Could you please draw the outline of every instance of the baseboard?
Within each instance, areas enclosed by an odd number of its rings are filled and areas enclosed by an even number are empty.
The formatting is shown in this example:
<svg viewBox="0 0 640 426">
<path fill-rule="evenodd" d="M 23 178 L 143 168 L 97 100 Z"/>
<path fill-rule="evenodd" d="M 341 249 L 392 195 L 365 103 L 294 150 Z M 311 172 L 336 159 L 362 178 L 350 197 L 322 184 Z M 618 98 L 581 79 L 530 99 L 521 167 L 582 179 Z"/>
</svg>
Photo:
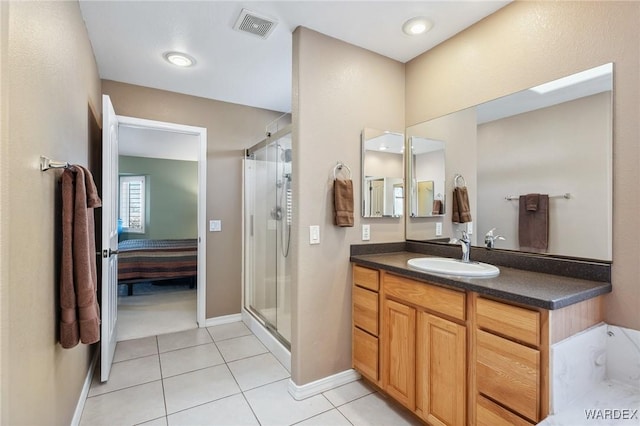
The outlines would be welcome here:
<svg viewBox="0 0 640 426">
<path fill-rule="evenodd" d="M 291 379 L 289 380 L 288 391 L 295 400 L 302 400 L 319 394 L 346 384 L 360 379 L 361 375 L 354 370 L 350 369 L 315 381 L 301 386 L 296 385 Z"/>
<path fill-rule="evenodd" d="M 94 349 L 94 354 L 90 364 L 78 402 L 71 422 L 71 426 L 79 426 L 84 407 L 90 388 L 93 378 L 94 373 L 100 353 L 100 349 L 97 345 Z"/>
<path fill-rule="evenodd" d="M 242 321 L 242 316 L 239 312 L 238 314 L 234 314 L 206 319 L 205 323 L 205 327 L 208 327 Z"/>
<path fill-rule="evenodd" d="M 253 333 L 278 360 L 285 368 L 289 372 L 291 372 L 291 354 L 289 350 L 268 331 L 263 327 L 261 323 L 254 318 L 250 313 L 243 309 L 242 312 L 242 320 Z"/>
</svg>

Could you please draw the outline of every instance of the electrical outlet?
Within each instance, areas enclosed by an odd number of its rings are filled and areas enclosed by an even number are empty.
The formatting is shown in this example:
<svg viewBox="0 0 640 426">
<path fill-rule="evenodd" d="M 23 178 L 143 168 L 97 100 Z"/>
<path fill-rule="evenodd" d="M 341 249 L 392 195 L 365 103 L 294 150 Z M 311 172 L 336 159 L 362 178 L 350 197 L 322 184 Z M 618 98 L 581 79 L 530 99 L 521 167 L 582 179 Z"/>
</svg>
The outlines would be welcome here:
<svg viewBox="0 0 640 426">
<path fill-rule="evenodd" d="M 317 225 L 313 225 L 309 227 L 310 237 L 310 244 L 319 244 L 320 242 L 320 227 Z"/>
<path fill-rule="evenodd" d="M 473 234 L 473 222 L 467 222 L 466 225 L 466 231 L 469 235 Z"/>
<path fill-rule="evenodd" d="M 436 228 L 435 232 L 436 236 L 442 236 L 442 222 L 436 222 Z"/>
<path fill-rule="evenodd" d="M 370 225 L 368 224 L 363 224 L 362 227 L 362 240 L 365 241 L 369 241 L 370 239 Z"/>
</svg>

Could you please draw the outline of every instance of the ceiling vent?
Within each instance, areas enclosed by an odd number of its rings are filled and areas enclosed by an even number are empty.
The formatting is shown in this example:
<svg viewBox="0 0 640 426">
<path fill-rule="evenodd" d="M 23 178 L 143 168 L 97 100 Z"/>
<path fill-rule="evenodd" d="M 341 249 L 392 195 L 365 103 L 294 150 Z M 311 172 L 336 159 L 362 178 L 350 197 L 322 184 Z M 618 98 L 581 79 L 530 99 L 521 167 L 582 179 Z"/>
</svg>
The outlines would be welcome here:
<svg viewBox="0 0 640 426">
<path fill-rule="evenodd" d="M 273 19 L 246 9 L 242 9 L 241 13 L 233 27 L 235 30 L 248 33 L 261 38 L 266 39 L 270 35 L 277 25 L 277 21 Z"/>
</svg>

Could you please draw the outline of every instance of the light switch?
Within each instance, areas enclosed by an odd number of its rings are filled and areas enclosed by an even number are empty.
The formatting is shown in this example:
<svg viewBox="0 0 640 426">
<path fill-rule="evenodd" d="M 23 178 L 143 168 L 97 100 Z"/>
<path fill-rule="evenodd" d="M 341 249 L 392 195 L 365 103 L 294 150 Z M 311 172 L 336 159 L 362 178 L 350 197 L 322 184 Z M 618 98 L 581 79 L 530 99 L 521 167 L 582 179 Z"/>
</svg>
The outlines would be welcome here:
<svg viewBox="0 0 640 426">
<path fill-rule="evenodd" d="M 319 244 L 320 242 L 320 227 L 317 225 L 313 225 L 309 227 L 310 239 L 310 244 Z"/>
<path fill-rule="evenodd" d="M 369 241 L 370 239 L 370 225 L 368 224 L 363 224 L 362 227 L 362 240 L 365 241 Z"/>
<path fill-rule="evenodd" d="M 442 222 L 436 222 L 435 235 L 438 236 L 442 236 Z"/>
<path fill-rule="evenodd" d="M 220 232 L 221 230 L 221 220 L 210 220 L 209 227 L 209 231 L 212 232 Z"/>
<path fill-rule="evenodd" d="M 466 231 L 469 235 L 473 234 L 473 222 L 467 222 L 466 225 Z"/>
</svg>

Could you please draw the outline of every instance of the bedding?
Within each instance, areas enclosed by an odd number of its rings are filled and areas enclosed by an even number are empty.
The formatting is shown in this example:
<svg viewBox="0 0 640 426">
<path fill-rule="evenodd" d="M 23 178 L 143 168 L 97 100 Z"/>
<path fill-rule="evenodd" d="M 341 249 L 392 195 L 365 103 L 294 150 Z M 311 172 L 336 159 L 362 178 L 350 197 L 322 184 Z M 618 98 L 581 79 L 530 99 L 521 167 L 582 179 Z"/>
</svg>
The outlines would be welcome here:
<svg viewBox="0 0 640 426">
<path fill-rule="evenodd" d="M 157 240 L 132 239 L 118 242 L 118 284 L 129 284 L 129 295 L 132 295 L 132 283 L 143 282 L 180 278 L 196 277 L 197 273 L 197 239 L 167 239 Z M 196 281 L 192 279 L 191 286 Z"/>
</svg>

